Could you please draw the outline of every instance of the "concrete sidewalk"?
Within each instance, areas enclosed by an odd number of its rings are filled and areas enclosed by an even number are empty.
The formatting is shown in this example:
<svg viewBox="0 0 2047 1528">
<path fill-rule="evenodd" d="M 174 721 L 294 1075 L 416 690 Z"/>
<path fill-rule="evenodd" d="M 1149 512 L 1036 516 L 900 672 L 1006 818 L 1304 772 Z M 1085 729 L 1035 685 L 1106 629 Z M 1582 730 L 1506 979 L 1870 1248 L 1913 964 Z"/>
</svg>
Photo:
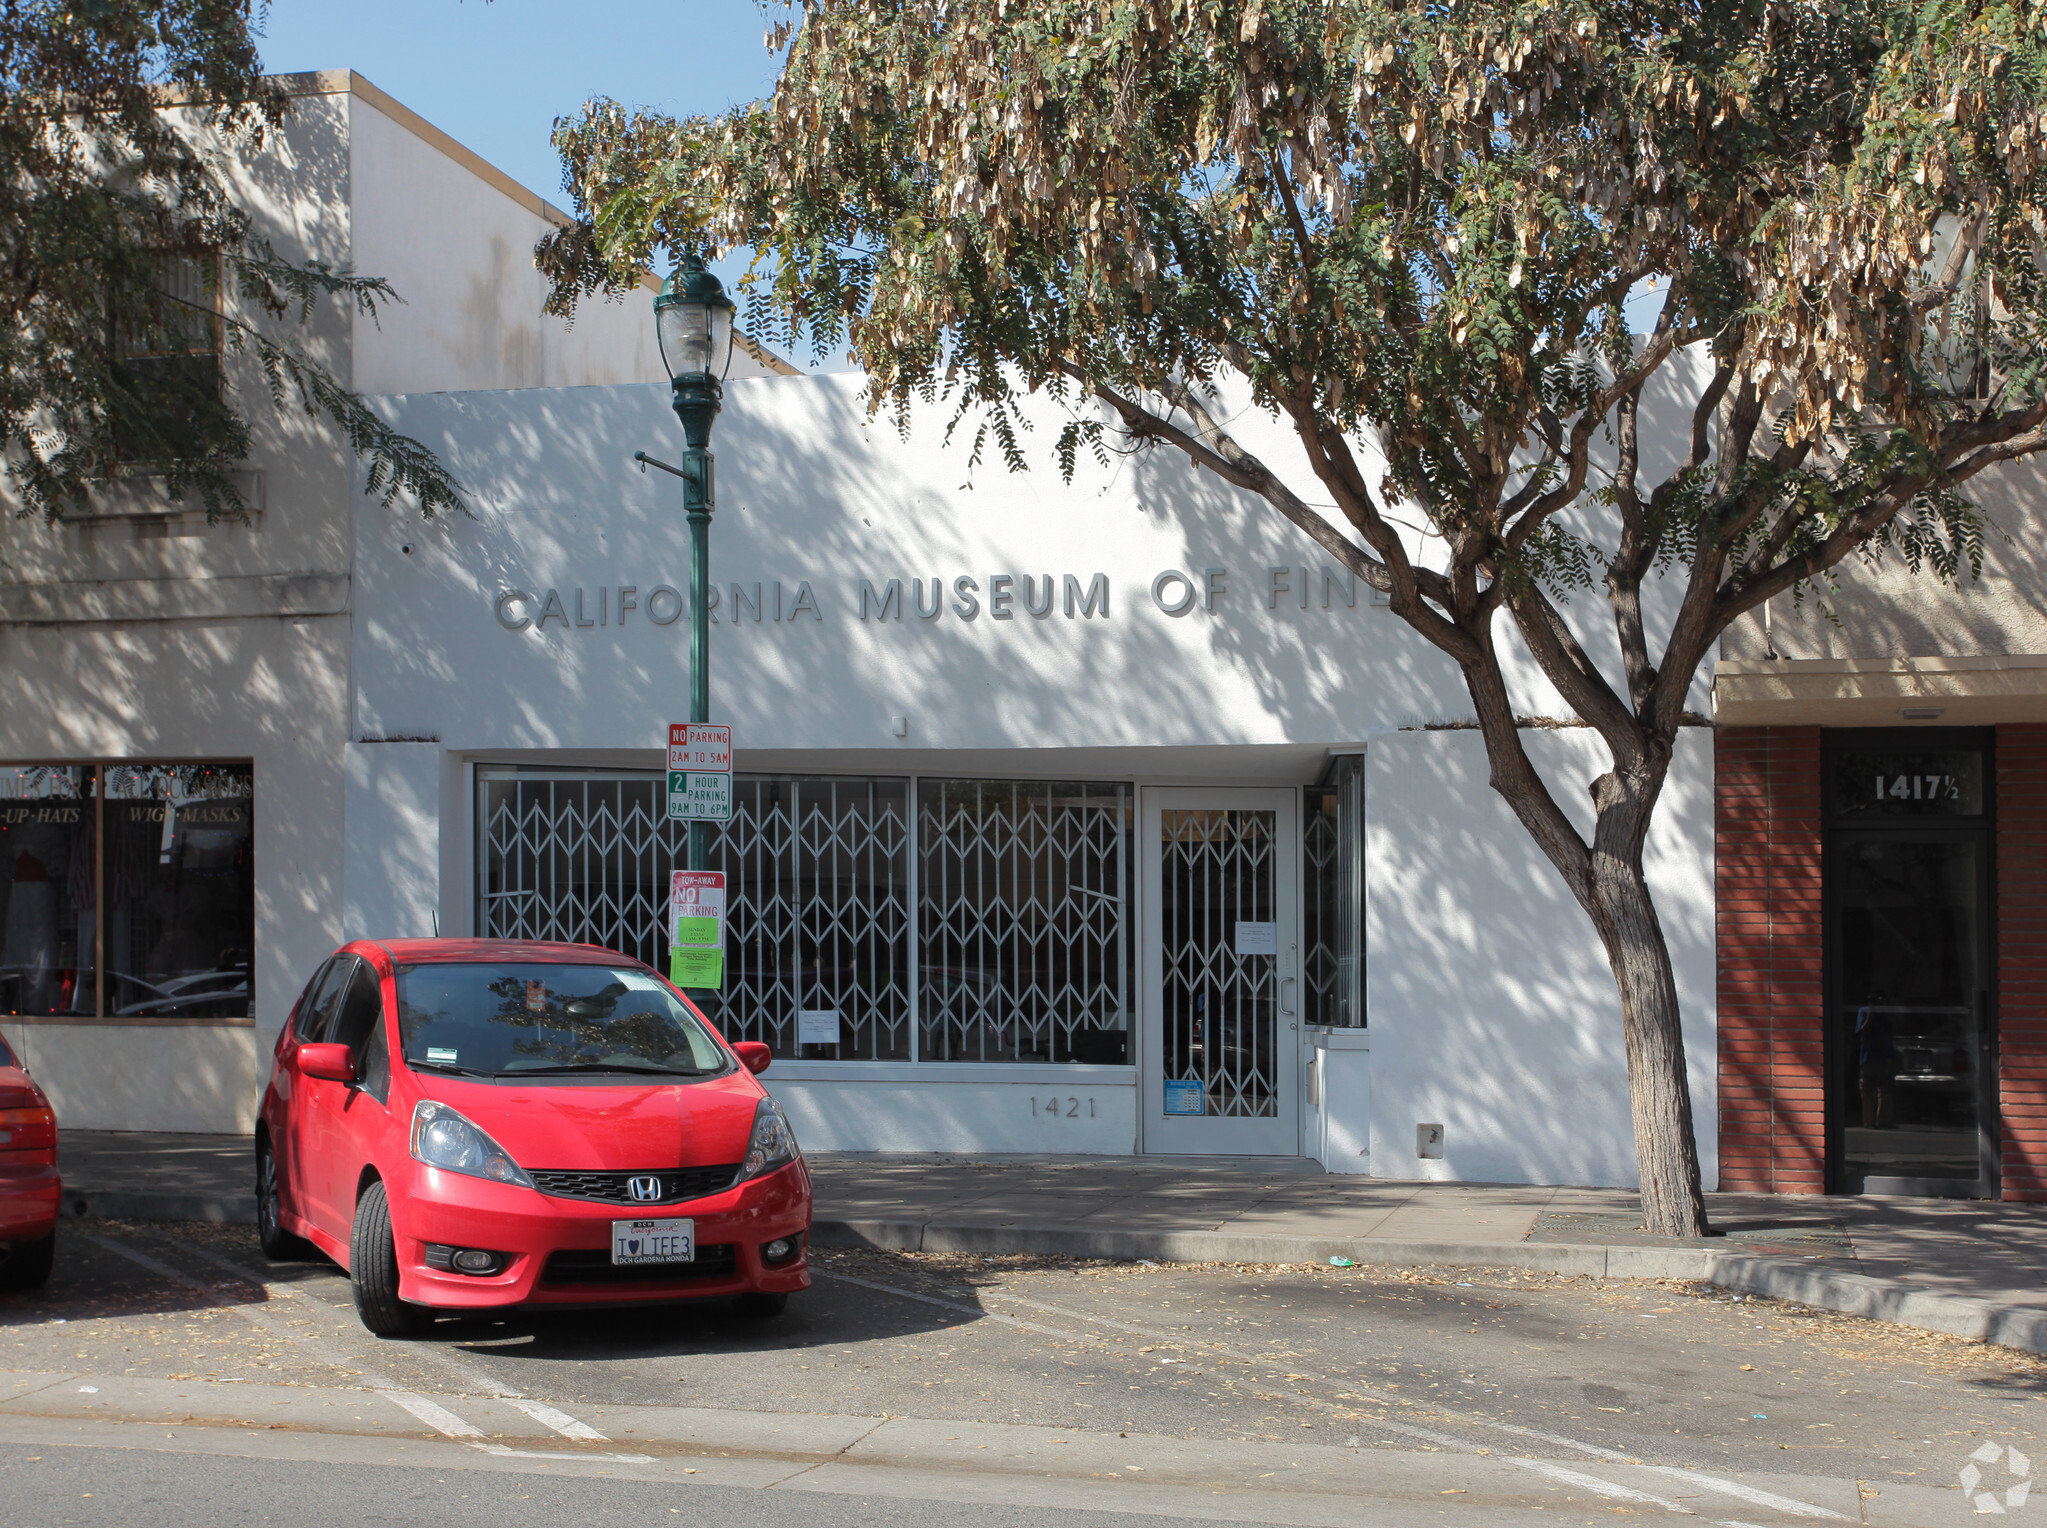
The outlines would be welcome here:
<svg viewBox="0 0 2047 1528">
<path fill-rule="evenodd" d="M 2047 1354 L 2047 1207 L 1957 1201 L 1718 1194 L 1708 1197 L 1715 1238 L 1678 1242 L 1640 1232 L 1637 1200 L 1628 1191 L 1390 1181 L 1324 1174 L 1312 1161 L 1241 1158 L 909 1157 L 847 1154 L 811 1157 L 817 1196 L 814 1235 L 821 1244 L 976 1253 L 1045 1253 L 1169 1261 L 1288 1262 L 1522 1267 L 1572 1275 L 1686 1278 Z M 68 1131 L 60 1139 L 68 1213 L 105 1218 L 253 1221 L 252 1150 L 244 1137 Z"/>
</svg>

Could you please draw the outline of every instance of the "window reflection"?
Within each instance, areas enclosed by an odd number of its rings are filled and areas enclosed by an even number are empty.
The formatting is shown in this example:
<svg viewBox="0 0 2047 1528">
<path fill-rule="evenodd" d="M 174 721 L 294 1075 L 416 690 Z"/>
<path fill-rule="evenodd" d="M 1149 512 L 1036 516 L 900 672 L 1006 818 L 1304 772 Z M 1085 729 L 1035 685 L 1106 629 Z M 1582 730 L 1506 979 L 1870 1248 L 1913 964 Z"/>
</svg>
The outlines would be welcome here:
<svg viewBox="0 0 2047 1528">
<path fill-rule="evenodd" d="M 252 777 L 247 767 L 210 764 L 120 765 L 105 767 L 106 1013 L 140 1017 L 243 1017 L 250 1016 L 253 936 Z"/>
<path fill-rule="evenodd" d="M 95 1005 L 96 901 L 93 836 L 92 770 L 82 766 L 0 767 L 0 1011 L 24 1017 L 92 1013 Z"/>
</svg>

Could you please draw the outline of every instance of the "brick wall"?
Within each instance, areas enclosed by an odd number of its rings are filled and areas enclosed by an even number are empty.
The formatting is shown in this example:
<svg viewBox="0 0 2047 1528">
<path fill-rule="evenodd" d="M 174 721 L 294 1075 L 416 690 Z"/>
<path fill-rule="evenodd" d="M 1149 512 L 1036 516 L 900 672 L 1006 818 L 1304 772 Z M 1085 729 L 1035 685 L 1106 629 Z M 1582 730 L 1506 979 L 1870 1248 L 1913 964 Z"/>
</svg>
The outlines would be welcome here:
<svg viewBox="0 0 2047 1528">
<path fill-rule="evenodd" d="M 1716 728 L 1716 915 L 1721 1189 L 1814 1194 L 1825 1192 L 1821 763 L 1819 728 Z M 2042 1124 L 2047 1128 L 2047 1092 L 2043 1092 Z"/>
<path fill-rule="evenodd" d="M 2010 1200 L 2047 1202 L 2047 726 L 2027 724 L 1997 727 L 1996 844 L 1998 1007 L 2003 1198 Z"/>
</svg>

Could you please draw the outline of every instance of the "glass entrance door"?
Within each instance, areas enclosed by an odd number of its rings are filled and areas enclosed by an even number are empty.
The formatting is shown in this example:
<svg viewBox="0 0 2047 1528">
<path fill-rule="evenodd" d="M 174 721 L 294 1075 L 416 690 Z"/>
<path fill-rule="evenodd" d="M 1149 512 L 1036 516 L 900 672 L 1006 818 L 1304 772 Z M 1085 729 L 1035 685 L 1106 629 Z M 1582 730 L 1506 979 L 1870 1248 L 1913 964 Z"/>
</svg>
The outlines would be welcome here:
<svg viewBox="0 0 2047 1528">
<path fill-rule="evenodd" d="M 1144 1147 L 1148 1152 L 1293 1156 L 1299 1150 L 1298 1107 L 1300 990 L 1296 792 L 1276 789 L 1153 790 L 1145 792 L 1146 873 Z"/>
<path fill-rule="evenodd" d="M 1850 736 L 1832 750 L 1825 894 L 1828 921 L 1829 1099 L 1834 1185 L 1840 1192 L 1990 1197 L 1997 1189 L 1995 1048 L 1990 1006 L 1990 877 L 1985 755 L 1979 748 L 1942 748 L 1925 733 L 1901 742 Z"/>
</svg>

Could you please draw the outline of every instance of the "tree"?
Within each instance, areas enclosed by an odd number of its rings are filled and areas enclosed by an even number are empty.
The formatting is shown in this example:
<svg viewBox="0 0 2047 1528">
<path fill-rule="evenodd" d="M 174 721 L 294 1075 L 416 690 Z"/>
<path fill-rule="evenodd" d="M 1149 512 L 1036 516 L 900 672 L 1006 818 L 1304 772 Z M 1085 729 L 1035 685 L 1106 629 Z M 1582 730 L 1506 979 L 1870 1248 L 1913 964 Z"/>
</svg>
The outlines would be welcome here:
<svg viewBox="0 0 2047 1528">
<path fill-rule="evenodd" d="M 23 512 L 53 520 L 88 506 L 91 489 L 130 467 L 159 472 L 173 501 L 195 494 L 212 518 L 246 514 L 234 469 L 249 451 L 249 432 L 227 359 L 245 356 L 276 405 L 331 419 L 370 465 L 369 486 L 386 504 L 405 491 L 426 515 L 463 507 L 460 486 L 425 446 L 393 430 L 309 354 L 294 333 L 330 298 L 374 319 L 381 304 L 399 300 L 386 281 L 315 261 L 292 263 L 257 235 L 225 183 L 208 136 L 248 157 L 285 121 L 289 97 L 260 71 L 248 0 L 24 0 L 0 7 L 0 455 Z"/>
<path fill-rule="evenodd" d="M 676 121 L 598 100 L 556 131 L 581 222 L 542 245 L 558 308 L 622 283 L 659 246 L 755 247 L 754 319 L 853 349 L 877 407 L 946 399 L 1021 465 L 1019 398 L 1045 390 L 1074 405 L 1059 455 L 1120 444 L 1176 449 L 1273 508 L 1391 599 L 1391 610 L 1458 665 L 1476 709 L 1492 780 L 1595 925 L 1620 993 L 1645 1218 L 1661 1234 L 1700 1234 L 1705 1224 L 1672 964 L 1643 871 L 1643 848 L 1695 676 L 1729 626 L 1772 596 L 1844 577 L 1858 553 L 1951 579 L 1976 566 L 1982 530 L 1962 489 L 1979 472 L 2047 445 L 2040 347 L 2047 121 L 2041 4 L 1719 0 L 1667 6 L 1576 0 L 1410 5 L 1388 0 L 802 0 L 770 35 L 788 53 L 774 96 L 717 118 Z M 1502 663 L 1517 639 L 1611 758 L 1590 788 L 1596 826 L 1581 835 L 1524 749 Z M 1211 403 L 1229 373 L 1300 442 L 1315 481 L 1289 481 L 1239 442 Z M 1703 351 L 1708 379 L 1672 425 L 1644 417 L 1645 387 Z M 1606 672 L 1566 617 L 1571 594 L 1590 592 L 1622 655 Z M 1395 520 L 1419 515 L 1442 541 L 1426 560 Z M 1631 334 L 1625 310 L 1654 283 L 1653 320 Z"/>
</svg>

